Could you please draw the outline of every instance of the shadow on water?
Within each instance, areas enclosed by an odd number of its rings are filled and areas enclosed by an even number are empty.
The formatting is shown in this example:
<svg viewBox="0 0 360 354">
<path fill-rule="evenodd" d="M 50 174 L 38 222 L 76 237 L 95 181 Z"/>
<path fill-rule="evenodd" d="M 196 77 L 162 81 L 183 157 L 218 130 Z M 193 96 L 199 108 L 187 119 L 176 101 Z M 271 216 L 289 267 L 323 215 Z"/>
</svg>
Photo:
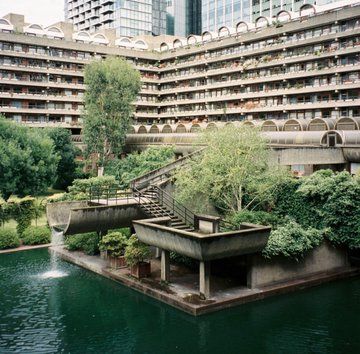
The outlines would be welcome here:
<svg viewBox="0 0 360 354">
<path fill-rule="evenodd" d="M 46 249 L 0 256 L 0 352 L 51 353 L 55 352 L 78 353 L 264 353 L 359 353 L 360 346 L 358 313 L 360 309 L 360 279 L 352 279 L 329 284 L 296 293 L 270 298 L 213 314 L 195 318 L 104 278 L 62 261 L 58 261 L 57 270 L 69 275 L 61 278 L 40 278 L 35 275 L 45 273 L 52 269 L 51 259 Z"/>
</svg>

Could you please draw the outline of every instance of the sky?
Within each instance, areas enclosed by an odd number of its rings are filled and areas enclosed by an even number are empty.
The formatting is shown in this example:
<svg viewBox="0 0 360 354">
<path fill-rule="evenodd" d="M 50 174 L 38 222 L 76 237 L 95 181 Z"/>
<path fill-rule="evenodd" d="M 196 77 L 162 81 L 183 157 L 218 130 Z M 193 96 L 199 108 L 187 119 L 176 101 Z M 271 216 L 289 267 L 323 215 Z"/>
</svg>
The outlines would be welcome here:
<svg viewBox="0 0 360 354">
<path fill-rule="evenodd" d="M 62 20 L 64 20 L 64 0 L 0 0 L 0 18 L 7 14 L 11 12 L 25 15 L 25 21 L 28 23 L 36 23 L 47 26 L 53 24 Z"/>
</svg>

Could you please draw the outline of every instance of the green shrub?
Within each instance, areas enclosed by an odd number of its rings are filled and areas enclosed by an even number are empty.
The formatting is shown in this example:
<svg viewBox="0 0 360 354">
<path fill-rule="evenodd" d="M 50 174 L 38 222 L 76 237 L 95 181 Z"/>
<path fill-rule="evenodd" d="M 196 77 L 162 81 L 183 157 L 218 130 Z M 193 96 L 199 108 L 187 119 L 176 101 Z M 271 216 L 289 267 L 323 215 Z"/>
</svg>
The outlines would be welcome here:
<svg viewBox="0 0 360 354">
<path fill-rule="evenodd" d="M 92 188 L 96 189 L 97 188 L 104 188 L 113 186 L 117 184 L 115 177 L 111 176 L 104 176 L 100 177 L 94 177 L 86 179 L 74 179 L 72 186 L 68 187 L 69 192 L 64 194 L 60 197 L 52 201 L 54 202 L 72 200 L 87 200 L 89 197 L 89 189 Z"/>
<path fill-rule="evenodd" d="M 228 221 L 237 227 L 238 227 L 243 223 L 250 223 L 269 226 L 275 226 L 279 224 L 279 217 L 275 214 L 262 211 L 252 211 L 244 210 L 233 214 L 227 218 L 227 222 Z"/>
<path fill-rule="evenodd" d="M 15 230 L 6 228 L 2 228 L 1 230 L 0 228 L 0 249 L 4 249 L 15 248 L 20 246 L 20 241 L 18 236 Z"/>
<path fill-rule="evenodd" d="M 139 240 L 135 234 L 133 235 L 132 235 L 128 241 L 128 245 L 126 247 L 125 251 L 125 255 L 126 263 L 131 266 L 133 266 L 140 262 L 142 262 L 149 258 L 151 254 L 150 249 L 148 246 L 140 241 Z"/>
<path fill-rule="evenodd" d="M 114 257 L 118 257 L 123 256 L 125 251 L 125 247 L 127 246 L 128 240 L 126 236 L 119 232 L 113 231 L 114 232 L 110 232 L 100 240 L 99 245 L 99 250 L 102 251 L 106 251 L 108 255 Z"/>
<path fill-rule="evenodd" d="M 99 249 L 98 245 L 99 241 L 99 237 L 97 233 L 95 232 L 91 232 L 93 233 L 88 233 L 72 235 L 67 237 L 65 241 L 66 246 L 69 251 L 82 251 L 86 254 L 90 255 L 94 255 L 99 253 Z"/>
<path fill-rule="evenodd" d="M 49 228 L 45 226 L 33 227 L 35 226 L 29 226 L 31 227 L 26 228 L 22 236 L 23 243 L 26 245 L 37 245 L 50 243 L 51 239 L 51 232 Z"/>
<path fill-rule="evenodd" d="M 286 224 L 271 232 L 266 248 L 263 251 L 263 255 L 267 258 L 280 255 L 297 260 L 297 261 L 305 255 L 305 253 L 319 245 L 323 241 L 325 232 L 324 230 L 319 230 L 312 228 L 305 229 L 294 221 L 291 221 Z"/>
<path fill-rule="evenodd" d="M 31 226 L 31 222 L 35 215 L 35 198 L 31 197 L 25 197 L 20 199 L 18 198 L 13 198 L 10 202 L 13 206 L 13 216 L 17 223 L 17 232 L 20 237 L 22 237 L 25 230 L 26 229 Z"/>
</svg>

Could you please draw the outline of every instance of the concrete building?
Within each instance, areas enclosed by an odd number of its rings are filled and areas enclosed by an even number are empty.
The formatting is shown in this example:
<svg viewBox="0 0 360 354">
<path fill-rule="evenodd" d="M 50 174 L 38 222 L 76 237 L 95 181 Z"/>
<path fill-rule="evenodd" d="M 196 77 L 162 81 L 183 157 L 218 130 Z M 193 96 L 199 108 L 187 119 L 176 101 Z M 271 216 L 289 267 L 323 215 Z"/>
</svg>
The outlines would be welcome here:
<svg viewBox="0 0 360 354">
<path fill-rule="evenodd" d="M 76 31 L 85 31 L 94 32 L 100 29 L 115 28 L 117 36 L 126 36 L 149 35 L 153 34 L 158 35 L 166 33 L 166 4 L 165 0 L 130 0 L 126 1 L 104 0 L 65 0 L 65 19 L 73 23 Z"/>
<path fill-rule="evenodd" d="M 222 26 L 235 27 L 239 21 L 254 22 L 260 15 L 274 20 L 278 12 L 282 10 L 286 10 L 292 12 L 298 12 L 303 4 L 311 4 L 322 5 L 334 3 L 339 0 L 202 0 L 201 8 L 202 16 L 202 32 L 207 31 L 215 31 Z"/>
<path fill-rule="evenodd" d="M 346 1 L 347 5 L 336 3 L 341 8 L 332 8 L 328 6 L 303 5 L 298 13 L 280 11 L 276 17 L 277 23 L 272 25 L 266 17 L 259 17 L 254 24 L 240 22 L 235 29 L 223 27 L 216 32 L 205 32 L 200 36 L 177 38 L 165 36 L 149 37 L 117 38 L 115 30 L 107 30 L 94 34 L 82 31 L 74 31 L 71 24 L 62 22 L 44 29 L 41 25 L 25 23 L 23 16 L 9 15 L 0 20 L 0 112 L 13 120 L 37 126 L 60 125 L 72 129 L 75 135 L 81 130 L 82 96 L 85 89 L 83 82 L 83 67 L 90 61 L 113 55 L 125 57 L 141 72 L 143 85 L 137 101 L 134 117 L 136 123 L 148 125 L 155 123 L 170 125 L 176 122 L 188 123 L 240 121 L 267 122 L 269 129 L 276 129 L 287 121 L 286 130 L 304 130 L 302 121 L 310 122 L 313 130 L 317 121 L 330 127 L 341 118 L 344 126 L 360 129 L 357 121 L 360 117 L 360 54 L 360 5 L 355 1 Z"/>
</svg>

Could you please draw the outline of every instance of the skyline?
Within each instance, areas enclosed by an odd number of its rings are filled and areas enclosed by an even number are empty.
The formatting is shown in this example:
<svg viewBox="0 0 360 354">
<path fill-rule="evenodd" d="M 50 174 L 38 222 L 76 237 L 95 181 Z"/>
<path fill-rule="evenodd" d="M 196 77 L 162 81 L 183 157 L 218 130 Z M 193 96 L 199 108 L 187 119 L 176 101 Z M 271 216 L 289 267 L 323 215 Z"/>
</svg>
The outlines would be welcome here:
<svg viewBox="0 0 360 354">
<path fill-rule="evenodd" d="M 57 22 L 64 20 L 64 0 L 11 0 L 11 2 L 0 2 L 0 18 L 10 13 L 15 13 L 20 14 L 25 16 L 26 21 L 33 23 L 37 23 L 46 26 L 48 26 Z M 51 12 L 48 10 L 51 5 Z"/>
</svg>

